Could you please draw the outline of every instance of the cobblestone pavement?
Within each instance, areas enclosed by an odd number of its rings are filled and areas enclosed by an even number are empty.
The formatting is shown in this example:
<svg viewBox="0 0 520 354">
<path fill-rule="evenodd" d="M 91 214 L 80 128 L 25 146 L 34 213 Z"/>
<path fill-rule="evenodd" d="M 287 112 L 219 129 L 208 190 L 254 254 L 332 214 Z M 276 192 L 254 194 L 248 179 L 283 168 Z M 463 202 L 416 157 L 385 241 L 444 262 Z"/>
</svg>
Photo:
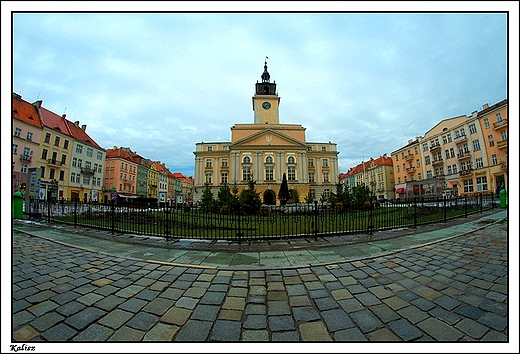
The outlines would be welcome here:
<svg viewBox="0 0 520 354">
<path fill-rule="evenodd" d="M 325 341 L 358 342 L 428 341 L 439 342 L 468 341 L 486 341 L 506 343 L 508 339 L 508 220 L 497 220 L 476 231 L 436 243 L 387 255 L 323 265 L 310 265 L 286 269 L 235 270 L 201 266 L 183 266 L 133 259 L 83 250 L 13 230 L 12 307 L 12 342 L 106 342 L 179 341 L 191 342 L 210 341 L 239 342 Z"/>
</svg>

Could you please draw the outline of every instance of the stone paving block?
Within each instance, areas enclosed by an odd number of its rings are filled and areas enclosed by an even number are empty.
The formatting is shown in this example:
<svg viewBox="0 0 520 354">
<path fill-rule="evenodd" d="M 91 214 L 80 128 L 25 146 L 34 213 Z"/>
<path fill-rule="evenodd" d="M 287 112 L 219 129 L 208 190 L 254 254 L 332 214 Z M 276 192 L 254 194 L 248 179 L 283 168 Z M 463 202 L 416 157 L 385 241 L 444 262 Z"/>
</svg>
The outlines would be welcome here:
<svg viewBox="0 0 520 354">
<path fill-rule="evenodd" d="M 206 341 L 208 338 L 210 330 L 213 325 L 213 322 L 205 321 L 193 320 L 189 320 L 177 333 L 175 340 L 178 341 L 186 341 L 193 342 Z"/>
<path fill-rule="evenodd" d="M 191 319 L 199 320 L 214 321 L 217 317 L 220 307 L 218 307 L 220 306 L 199 304 L 194 310 L 192 316 L 191 314 Z"/>
<path fill-rule="evenodd" d="M 348 313 L 355 312 L 363 309 L 364 307 L 357 299 L 353 298 L 350 299 L 340 300 L 338 302 L 343 309 Z"/>
<path fill-rule="evenodd" d="M 177 307 L 173 306 L 175 307 L 171 307 L 161 318 L 160 321 L 180 326 L 184 325 L 192 313 L 192 311 L 184 308 Z"/>
<path fill-rule="evenodd" d="M 310 306 L 311 304 L 309 297 L 305 295 L 300 295 L 298 296 L 290 296 L 289 299 L 289 306 L 292 307 Z"/>
<path fill-rule="evenodd" d="M 402 317 L 415 324 L 416 323 L 421 321 L 429 317 L 427 313 L 423 311 L 412 305 L 411 305 L 409 306 L 408 306 L 398 310 L 397 313 L 402 316 Z"/>
<path fill-rule="evenodd" d="M 483 310 L 488 312 L 492 312 L 498 315 L 502 316 L 506 316 L 508 312 L 508 305 L 500 302 L 496 302 L 491 300 L 486 299 L 478 306 Z"/>
<path fill-rule="evenodd" d="M 291 331 L 273 332 L 271 334 L 273 343 L 274 342 L 293 342 L 300 341 L 299 332 L 300 331 L 292 330 Z"/>
<path fill-rule="evenodd" d="M 485 313 L 484 312 L 476 307 L 463 303 L 462 303 L 451 312 L 476 320 L 481 316 Z"/>
<path fill-rule="evenodd" d="M 48 300 L 45 301 L 40 303 L 29 307 L 26 309 L 33 314 L 38 317 L 41 316 L 46 313 L 53 310 L 59 306 L 58 304 L 52 301 Z M 16 312 L 14 308 L 14 305 L 13 308 L 13 312 Z"/>
<path fill-rule="evenodd" d="M 170 285 L 170 283 L 162 281 L 158 281 L 149 286 L 150 291 L 151 290 L 162 291 Z"/>
<path fill-rule="evenodd" d="M 241 325 L 240 323 L 235 321 L 217 320 L 214 325 L 210 338 L 211 341 L 222 341 L 226 342 L 235 341 L 239 341 L 240 337 L 240 333 Z"/>
<path fill-rule="evenodd" d="M 158 322 L 158 318 L 154 315 L 146 312 L 140 312 L 136 314 L 124 325 L 144 332 L 146 332 L 152 327 Z"/>
<path fill-rule="evenodd" d="M 478 322 L 483 324 L 495 330 L 500 332 L 504 331 L 507 326 L 507 317 L 500 316 L 494 313 L 489 312 L 484 314 L 478 318 Z"/>
<path fill-rule="evenodd" d="M 428 311 L 435 307 L 436 306 L 435 303 L 432 302 L 420 297 L 417 298 L 412 300 L 410 303 L 423 311 Z"/>
<path fill-rule="evenodd" d="M 102 341 L 106 341 L 114 332 L 114 330 L 97 324 L 93 324 L 82 331 L 76 336 L 71 340 L 75 341 L 88 342 Z"/>
<path fill-rule="evenodd" d="M 96 305 L 95 306 L 102 309 L 106 311 L 110 311 L 121 304 L 126 300 L 124 299 L 114 295 L 110 295 L 94 304 Z"/>
<path fill-rule="evenodd" d="M 307 293 L 305 286 L 302 284 L 296 284 L 294 285 L 287 285 L 286 288 L 287 294 L 290 296 L 306 295 Z"/>
<path fill-rule="evenodd" d="M 54 296 L 58 294 L 50 290 L 46 290 L 44 291 L 40 291 L 33 295 L 29 296 L 28 295 L 25 299 L 29 302 L 34 304 L 42 302 L 48 300 Z"/>
<path fill-rule="evenodd" d="M 314 341 L 312 342 L 321 341 L 333 341 L 332 337 L 331 337 L 326 328 L 323 322 L 319 321 L 302 323 L 298 326 L 302 341 Z"/>
<path fill-rule="evenodd" d="M 387 305 L 382 303 L 377 305 L 369 307 L 369 310 L 373 312 L 383 323 L 387 323 L 395 320 L 400 318 L 400 315 L 393 310 Z"/>
<path fill-rule="evenodd" d="M 353 295 L 346 289 L 339 289 L 335 290 L 332 290 L 331 293 L 332 297 L 336 300 L 341 300 L 351 298 L 353 298 Z"/>
<path fill-rule="evenodd" d="M 224 303 L 222 306 L 223 309 L 236 310 L 243 311 L 245 307 L 245 298 L 227 296 L 225 299 Z"/>
<path fill-rule="evenodd" d="M 61 321 L 66 318 L 55 312 L 50 312 L 40 317 L 35 318 L 34 320 L 30 322 L 31 326 L 38 330 L 38 331 L 42 332 L 53 326 L 57 323 Z"/>
<path fill-rule="evenodd" d="M 444 308 L 449 311 L 453 310 L 455 308 L 461 304 L 461 302 L 460 301 L 449 296 L 442 296 L 433 300 L 434 303 Z"/>
<path fill-rule="evenodd" d="M 29 324 L 18 329 L 13 332 L 13 337 L 14 341 L 21 342 L 27 342 L 39 336 L 41 334 L 31 326 Z"/>
<path fill-rule="evenodd" d="M 101 278 L 96 280 L 95 280 L 91 282 L 91 284 L 99 287 L 103 287 L 104 286 L 112 283 L 113 281 L 113 280 L 106 278 Z"/>
<path fill-rule="evenodd" d="M 268 315 L 272 316 L 281 315 L 290 315 L 291 311 L 289 305 L 286 301 L 268 301 L 267 306 L 268 311 Z"/>
<path fill-rule="evenodd" d="M 506 300 L 508 297 L 507 295 L 492 291 L 489 291 L 486 295 L 486 302 L 488 298 L 489 299 L 500 303 L 506 301 Z"/>
<path fill-rule="evenodd" d="M 344 310 L 340 309 L 334 309 L 321 312 L 321 316 L 322 316 L 328 328 L 329 332 L 334 332 L 348 328 L 353 327 L 354 323 Z"/>
<path fill-rule="evenodd" d="M 317 307 L 320 311 L 323 311 L 336 308 L 339 308 L 340 306 L 333 298 L 329 297 L 325 297 L 321 298 L 313 299 Z"/>
<path fill-rule="evenodd" d="M 218 305 L 222 304 L 226 295 L 226 293 L 218 292 L 206 292 L 205 294 L 200 301 L 201 304 Z"/>
<path fill-rule="evenodd" d="M 144 289 L 144 286 L 133 285 L 129 285 L 129 286 L 123 288 L 114 294 L 116 295 L 116 296 L 124 298 L 128 298 L 127 299 L 132 297 Z"/>
<path fill-rule="evenodd" d="M 117 307 L 123 310 L 135 313 L 139 312 L 148 302 L 147 301 L 135 298 L 131 298 L 123 302 Z"/>
<path fill-rule="evenodd" d="M 297 322 L 305 322 L 314 321 L 320 319 L 320 315 L 319 314 L 313 307 L 309 306 L 305 307 L 301 307 L 293 308 L 291 309 L 293 313 L 294 319 Z"/>
<path fill-rule="evenodd" d="M 317 289 L 315 290 L 309 290 L 308 293 L 309 296 L 314 299 L 330 297 L 330 293 L 325 289 Z"/>
<path fill-rule="evenodd" d="M 508 341 L 508 336 L 503 333 L 492 330 L 488 331 L 481 340 L 483 342 L 489 341 L 490 342 L 504 342 Z"/>
<path fill-rule="evenodd" d="M 286 290 L 282 281 L 277 281 L 279 282 L 268 282 L 267 285 L 267 290 L 270 291 L 281 291 Z"/>
<path fill-rule="evenodd" d="M 175 306 L 190 309 L 194 309 L 197 304 L 199 301 L 199 299 L 192 298 L 183 296 L 178 300 L 175 302 Z"/>
<path fill-rule="evenodd" d="M 269 328 L 272 332 L 291 331 L 296 330 L 294 320 L 291 316 L 269 316 L 268 318 L 268 322 Z M 273 336 L 273 340 L 275 340 L 274 337 L 274 333 Z"/>
<path fill-rule="evenodd" d="M 72 337 L 78 333 L 77 331 L 64 323 L 60 323 L 51 327 L 40 335 L 47 340 L 52 342 L 69 341 Z"/>
<path fill-rule="evenodd" d="M 144 311 L 154 314 L 158 316 L 162 316 L 171 306 L 173 306 L 174 302 L 173 300 L 161 298 L 155 298 L 146 305 L 143 309 L 143 311 Z"/>
<path fill-rule="evenodd" d="M 163 323 L 158 323 L 147 332 L 143 338 L 143 341 L 156 341 L 154 342 L 166 341 L 168 342 L 173 340 L 174 337 L 180 328 L 180 327 Z"/>
<path fill-rule="evenodd" d="M 265 330 L 243 330 L 242 333 L 241 337 L 241 341 L 254 342 L 268 342 L 269 340 L 269 332 Z"/>
<path fill-rule="evenodd" d="M 268 300 L 277 301 L 275 300 L 283 301 L 287 301 L 288 299 L 287 292 L 283 291 L 269 291 L 267 294 L 267 300 Z"/>
<path fill-rule="evenodd" d="M 248 294 L 248 290 L 247 288 L 237 287 L 232 287 L 229 289 L 228 296 L 237 297 L 246 297 Z"/>
<path fill-rule="evenodd" d="M 428 335 L 438 341 L 449 342 L 457 341 L 465 335 L 462 332 L 447 324 L 434 318 L 429 318 L 417 324 L 418 327 Z"/>
<path fill-rule="evenodd" d="M 456 328 L 463 332 L 467 335 L 475 339 L 479 339 L 483 337 L 485 333 L 489 331 L 489 328 L 475 321 L 470 319 L 465 318 L 458 322 L 455 326 Z"/>
<path fill-rule="evenodd" d="M 68 325 L 78 330 L 82 330 L 92 323 L 96 321 L 100 318 L 105 315 L 106 312 L 98 308 L 92 307 L 87 307 L 79 312 L 67 318 L 65 321 Z"/>
<path fill-rule="evenodd" d="M 245 320 L 243 326 L 246 329 L 256 329 L 254 330 L 262 329 L 266 329 L 267 327 L 267 316 L 264 314 L 260 314 L 254 315 L 256 314 L 250 314 L 245 316 Z"/>
<path fill-rule="evenodd" d="M 371 293 L 367 292 L 356 294 L 355 293 L 354 297 L 365 306 L 371 306 L 376 305 L 381 303 L 381 300 L 379 299 Z"/>
<path fill-rule="evenodd" d="M 407 302 L 396 296 L 394 296 L 390 298 L 383 299 L 383 302 L 386 304 L 395 311 L 407 306 L 408 306 L 408 302 Z"/>
<path fill-rule="evenodd" d="M 408 341 L 415 340 L 424 334 L 414 326 L 407 320 L 402 318 L 397 320 L 393 321 L 388 324 L 392 331 L 398 335 L 403 340 Z"/>
<path fill-rule="evenodd" d="M 98 301 L 104 298 L 103 296 L 98 294 L 92 293 L 88 293 L 76 299 L 76 301 L 85 304 L 86 306 L 90 306 L 94 304 Z"/>
<path fill-rule="evenodd" d="M 198 299 L 200 298 L 205 294 L 207 289 L 198 287 L 192 287 L 188 289 L 187 289 L 183 295 L 185 297 L 197 298 Z"/>
<path fill-rule="evenodd" d="M 181 297 L 184 292 L 184 290 L 170 287 L 170 288 L 167 289 L 160 294 L 159 297 L 164 298 L 172 299 L 173 300 L 177 300 Z"/>
<path fill-rule="evenodd" d="M 348 314 L 355 323 L 356 323 L 363 333 L 368 333 L 383 327 L 384 325 L 378 317 L 377 317 L 371 312 L 367 309 L 363 309 L 363 310 L 351 313 Z"/>
<path fill-rule="evenodd" d="M 108 340 L 109 341 L 115 341 L 130 342 L 141 341 L 145 334 L 144 332 L 134 329 L 129 327 L 123 326 L 114 333 Z"/>
<path fill-rule="evenodd" d="M 370 341 L 377 342 L 394 342 L 401 341 L 403 340 L 399 337 L 389 329 L 387 328 L 382 328 L 367 334 L 367 336 Z"/>
<path fill-rule="evenodd" d="M 110 312 L 98 321 L 99 323 L 103 325 L 114 329 L 118 329 L 120 327 L 125 323 L 131 318 L 135 315 L 134 314 L 129 312 L 118 309 L 116 309 Z"/>
</svg>

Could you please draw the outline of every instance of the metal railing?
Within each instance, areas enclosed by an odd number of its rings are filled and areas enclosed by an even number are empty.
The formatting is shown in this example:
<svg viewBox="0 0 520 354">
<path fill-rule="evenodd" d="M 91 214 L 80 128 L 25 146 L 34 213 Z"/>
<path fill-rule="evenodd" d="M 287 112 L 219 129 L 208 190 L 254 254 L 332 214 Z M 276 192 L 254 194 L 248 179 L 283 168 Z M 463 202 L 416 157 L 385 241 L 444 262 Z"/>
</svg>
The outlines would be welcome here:
<svg viewBox="0 0 520 354">
<path fill-rule="evenodd" d="M 50 202 L 31 199 L 29 210 L 36 210 L 38 216 L 49 222 L 66 223 L 77 226 L 108 230 L 113 233 L 138 234 L 162 236 L 168 239 L 202 239 L 244 241 L 248 240 L 305 237 L 324 237 L 338 235 L 364 233 L 371 234 L 378 231 L 400 228 L 416 227 L 423 224 L 444 223 L 450 219 L 466 217 L 471 214 L 499 207 L 499 199 L 492 194 L 488 195 L 479 194 L 471 197 L 444 198 L 440 197 L 431 198 L 419 197 L 387 201 L 383 203 L 373 202 L 344 205 L 340 203 L 333 205 L 317 202 L 306 204 L 291 204 L 284 206 L 262 206 L 259 212 L 251 215 L 246 214 L 240 209 L 235 212 L 228 212 L 225 207 L 216 212 L 189 207 L 174 208 L 168 205 L 141 206 L 128 204 L 115 204 L 68 202 Z"/>
</svg>

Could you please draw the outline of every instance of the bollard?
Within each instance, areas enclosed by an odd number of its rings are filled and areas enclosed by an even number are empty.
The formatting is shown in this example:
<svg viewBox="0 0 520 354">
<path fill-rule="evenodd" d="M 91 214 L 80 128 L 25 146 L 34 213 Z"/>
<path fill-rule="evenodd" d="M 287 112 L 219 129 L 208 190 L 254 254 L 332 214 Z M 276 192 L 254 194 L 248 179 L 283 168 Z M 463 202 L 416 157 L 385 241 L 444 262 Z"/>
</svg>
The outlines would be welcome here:
<svg viewBox="0 0 520 354">
<path fill-rule="evenodd" d="M 23 196 L 21 192 L 20 191 L 16 191 L 13 195 L 13 202 L 12 206 L 13 210 L 13 218 L 16 219 L 23 219 Z"/>
<path fill-rule="evenodd" d="M 501 189 L 499 193 L 500 197 L 500 208 L 506 208 L 507 206 L 507 191 L 506 193 L 505 189 Z"/>
</svg>

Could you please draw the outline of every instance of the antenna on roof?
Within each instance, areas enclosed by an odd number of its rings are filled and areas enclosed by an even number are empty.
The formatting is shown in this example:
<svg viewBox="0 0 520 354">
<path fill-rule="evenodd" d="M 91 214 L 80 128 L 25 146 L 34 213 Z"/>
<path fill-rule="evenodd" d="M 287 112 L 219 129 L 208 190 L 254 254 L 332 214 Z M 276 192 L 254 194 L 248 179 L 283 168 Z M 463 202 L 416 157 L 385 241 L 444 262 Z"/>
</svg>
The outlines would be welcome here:
<svg viewBox="0 0 520 354">
<path fill-rule="evenodd" d="M 41 92 L 41 90 L 40 90 L 37 97 L 37 102 L 39 100 Z"/>
<path fill-rule="evenodd" d="M 66 113 L 67 107 L 65 107 L 64 112 L 65 115 Z"/>
</svg>

